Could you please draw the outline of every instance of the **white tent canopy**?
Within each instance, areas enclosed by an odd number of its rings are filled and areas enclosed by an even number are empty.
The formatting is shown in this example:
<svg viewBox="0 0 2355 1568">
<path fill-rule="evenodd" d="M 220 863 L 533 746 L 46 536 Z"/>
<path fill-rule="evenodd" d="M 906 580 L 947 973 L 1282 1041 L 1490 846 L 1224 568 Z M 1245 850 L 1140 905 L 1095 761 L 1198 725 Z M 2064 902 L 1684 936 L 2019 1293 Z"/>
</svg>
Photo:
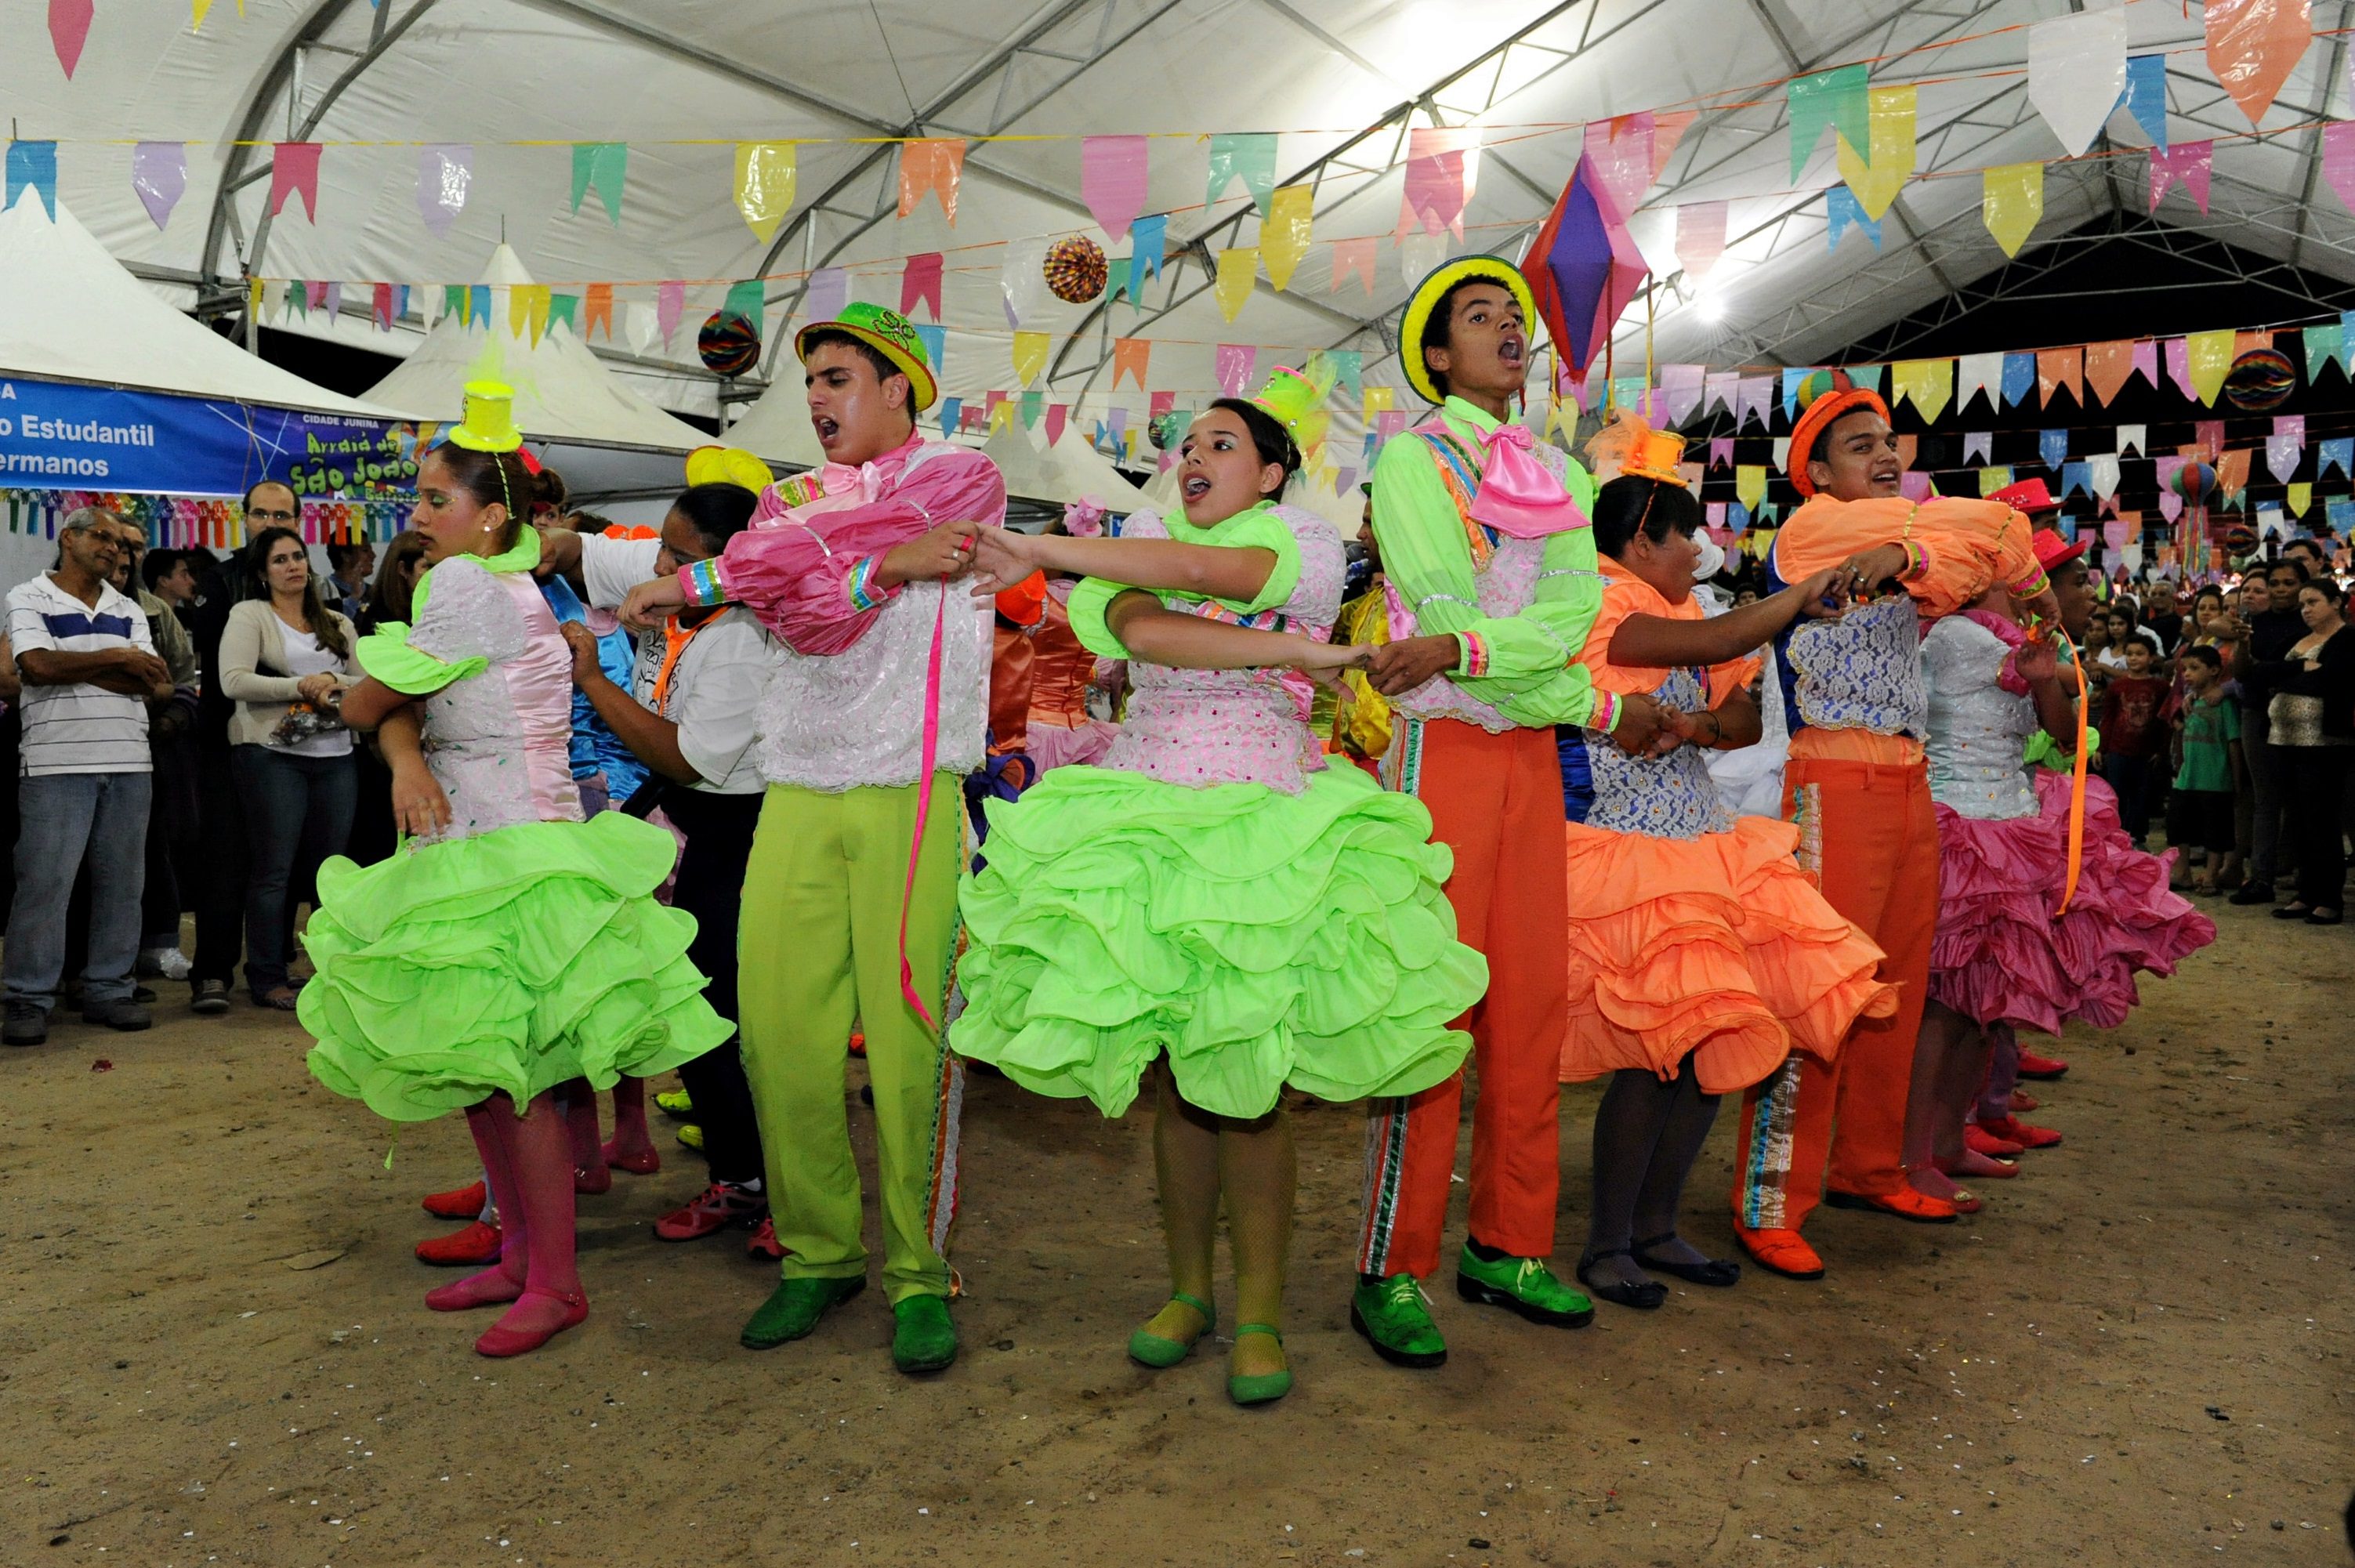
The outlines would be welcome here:
<svg viewBox="0 0 2355 1568">
<path fill-rule="evenodd" d="M 27 189 L 0 222 L 0 372 L 342 414 L 398 418 L 405 405 L 396 399 L 365 401 L 340 395 L 264 362 L 167 304 L 113 260 L 61 200 L 53 221 L 39 197 Z"/>
<path fill-rule="evenodd" d="M 625 7 L 594 0 L 256 0 L 191 27 L 187 0 L 108 0 L 69 82 L 43 47 L 42 0 L 0 0 L 20 134 L 59 136 L 60 187 L 108 250 L 188 301 L 237 309 L 244 276 L 345 280 L 343 339 L 405 352 L 416 332 L 369 333 L 362 282 L 464 283 L 502 236 L 553 287 L 613 284 L 617 342 L 596 351 L 675 410 L 712 412 L 719 385 L 694 358 L 694 328 L 740 278 L 766 277 L 771 372 L 812 270 L 837 267 L 848 295 L 900 304 L 905 257 L 943 256 L 944 390 L 971 400 L 1016 387 L 1002 272 L 1025 294 L 1020 327 L 1053 335 L 1041 390 L 1091 422 L 1122 405 L 1141 423 L 1149 389 L 1206 401 L 1221 343 L 1291 360 L 1316 347 L 1362 351 L 1369 382 L 1397 385 L 1395 314 L 1412 273 L 1450 250 L 1518 253 L 1576 165 L 1585 123 L 1650 110 L 1696 110 L 1631 225 L 1657 275 L 1657 362 L 1808 363 L 1995 272 L 2006 257 L 1980 220 L 1980 169 L 2059 159 L 2064 148 L 2029 101 L 2029 28 L 2080 11 L 2077 0 L 1924 5 L 1917 0 L 896 0 L 772 8 L 683 0 Z M 2123 6 L 2131 53 L 2165 56 L 2171 139 L 2215 144 L 2208 208 L 2170 197 L 2159 220 L 2341 280 L 2355 281 L 2355 220 L 2318 191 L 2324 120 L 2349 112 L 2339 40 L 2316 38 L 2253 134 L 2202 51 L 2201 19 L 2168 4 Z M 1827 250 L 1827 193 L 1841 182 L 1828 135 L 1793 171 L 1783 81 L 1802 73 L 1867 61 L 1876 84 L 1917 86 L 1914 167 L 1872 243 L 1858 234 Z M 1121 277 L 1129 242 L 1101 232 L 1085 200 L 1082 136 L 1150 133 L 1144 211 L 1168 213 L 1167 265 L 1142 301 L 1072 305 L 1039 297 L 1021 247 L 1079 233 L 1102 240 Z M 1264 245 L 1260 213 L 1241 186 L 1205 191 L 1206 132 L 1277 131 L 1276 184 L 1313 187 L 1314 243 L 1284 292 L 1263 275 L 1231 319 L 1209 288 L 1220 251 Z M 1461 234 L 1398 243 L 1409 130 L 1478 125 L 1485 144 Z M 2037 239 L 2145 204 L 2141 163 L 2133 156 L 2051 162 Z M 765 243 L 736 212 L 733 141 L 794 142 L 799 179 L 791 212 Z M 955 222 L 928 196 L 899 216 L 897 137 L 960 138 L 966 147 Z M 464 210 L 440 238 L 419 220 L 419 143 L 430 139 L 472 149 Z M 186 144 L 187 192 L 160 229 L 133 190 L 134 140 Z M 572 191 L 572 141 L 629 144 L 618 219 Z M 1727 201 L 1726 252 L 1703 283 L 1678 266 L 1676 208 Z M 315 223 L 296 197 L 270 216 L 273 140 L 321 145 Z M 1147 388 L 1110 384 L 1114 337 L 1152 340 Z M 653 328 L 660 281 L 685 283 L 685 314 L 667 343 Z M 2123 108 L 2107 119 L 2107 150 L 2135 154 L 2153 139 Z M 1336 265 L 1338 240 L 1373 243 L 1371 286 Z M 1618 363 L 1644 362 L 1641 309 L 1621 326 Z"/>
</svg>

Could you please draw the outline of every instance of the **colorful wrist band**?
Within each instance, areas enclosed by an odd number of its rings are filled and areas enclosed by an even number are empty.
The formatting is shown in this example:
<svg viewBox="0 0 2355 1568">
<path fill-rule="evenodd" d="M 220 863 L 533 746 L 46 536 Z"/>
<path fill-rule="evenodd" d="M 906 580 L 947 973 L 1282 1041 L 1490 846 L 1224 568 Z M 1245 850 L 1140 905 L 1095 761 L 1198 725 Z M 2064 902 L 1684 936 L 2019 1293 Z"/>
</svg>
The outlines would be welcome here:
<svg viewBox="0 0 2355 1568">
<path fill-rule="evenodd" d="M 848 597 L 854 611 L 863 612 L 879 607 L 890 598 L 888 592 L 875 589 L 872 580 L 880 561 L 879 556 L 871 555 L 857 561 L 850 570 L 847 584 Z"/>
<path fill-rule="evenodd" d="M 2022 598 L 2035 598 L 2050 591 L 2051 586 L 2048 573 L 2041 567 L 2032 577 L 2011 584 L 2009 590 L 2015 596 Z"/>
<path fill-rule="evenodd" d="M 1462 650 L 1462 656 L 1456 674 L 1467 677 L 1477 677 L 1485 675 L 1488 663 L 1488 654 L 1484 642 L 1477 635 L 1466 632 L 1457 635 Z"/>
<path fill-rule="evenodd" d="M 1909 579 L 1918 577 L 1927 571 L 1929 563 L 1927 553 L 1921 545 L 1910 539 L 1901 541 L 1908 563 L 1900 576 Z"/>
<path fill-rule="evenodd" d="M 720 575 L 719 559 L 712 558 L 682 566 L 677 574 L 685 603 L 689 607 L 706 607 L 726 603 L 727 595 Z"/>
<path fill-rule="evenodd" d="M 1590 717 L 1590 726 L 1607 735 L 1614 731 L 1622 708 L 1614 693 L 1595 692 L 1593 696 L 1593 705 Z"/>
</svg>

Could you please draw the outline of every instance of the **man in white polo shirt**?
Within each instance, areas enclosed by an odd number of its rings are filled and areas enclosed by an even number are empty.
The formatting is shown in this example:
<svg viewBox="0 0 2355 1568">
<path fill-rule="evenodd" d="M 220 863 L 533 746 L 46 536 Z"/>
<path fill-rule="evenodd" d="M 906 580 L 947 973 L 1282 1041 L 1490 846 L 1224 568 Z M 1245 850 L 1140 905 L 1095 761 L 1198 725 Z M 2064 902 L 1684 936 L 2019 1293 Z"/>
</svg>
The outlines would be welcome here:
<svg viewBox="0 0 2355 1568">
<path fill-rule="evenodd" d="M 90 863 L 91 904 L 83 1008 L 84 1020 L 124 1030 L 148 1028 L 150 1014 L 133 999 L 132 967 L 137 956 L 151 783 L 147 700 L 169 696 L 172 677 L 155 650 L 144 613 L 109 582 L 123 548 L 119 520 L 104 510 L 85 507 L 64 519 L 59 567 L 8 592 L 7 627 L 21 681 L 20 832 L 15 853 L 16 888 L 0 974 L 6 996 L 0 1040 L 9 1045 L 42 1044 L 60 982 L 68 902 L 85 855 Z"/>
</svg>

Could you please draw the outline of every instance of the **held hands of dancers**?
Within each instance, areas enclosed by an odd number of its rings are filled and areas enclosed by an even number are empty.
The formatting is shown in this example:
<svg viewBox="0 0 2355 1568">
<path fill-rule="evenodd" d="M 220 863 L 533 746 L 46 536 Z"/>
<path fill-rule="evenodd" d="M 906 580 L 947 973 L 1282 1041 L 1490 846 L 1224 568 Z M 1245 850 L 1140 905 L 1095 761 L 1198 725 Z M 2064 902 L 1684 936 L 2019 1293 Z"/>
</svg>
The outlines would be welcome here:
<svg viewBox="0 0 2355 1568">
<path fill-rule="evenodd" d="M 1392 698 L 1418 688 L 1434 677 L 1455 671 L 1463 661 L 1462 645 L 1455 635 L 1444 633 L 1414 636 L 1386 644 L 1376 648 L 1369 668 L 1369 681 L 1377 694 Z"/>
</svg>

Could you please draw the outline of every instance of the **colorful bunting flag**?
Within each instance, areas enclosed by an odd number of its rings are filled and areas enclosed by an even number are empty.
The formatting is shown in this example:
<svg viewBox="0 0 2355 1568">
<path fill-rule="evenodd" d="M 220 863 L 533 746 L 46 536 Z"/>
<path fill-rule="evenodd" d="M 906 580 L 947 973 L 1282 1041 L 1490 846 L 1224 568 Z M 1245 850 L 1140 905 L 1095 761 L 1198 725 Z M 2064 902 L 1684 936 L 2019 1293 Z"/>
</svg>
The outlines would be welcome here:
<svg viewBox="0 0 2355 1568">
<path fill-rule="evenodd" d="M 94 18 L 93 0 L 48 0 L 48 23 L 55 54 L 67 79 L 72 78 Z"/>
<path fill-rule="evenodd" d="M 963 139 L 912 139 L 901 144 L 897 216 L 907 219 L 926 194 L 935 196 L 947 223 L 955 226 L 957 202 L 966 146 Z"/>
<path fill-rule="evenodd" d="M 1595 177 L 1598 195 L 1607 201 L 1614 215 L 1624 220 L 1633 215 L 1652 181 L 1655 168 L 1655 117 L 1649 111 L 1589 122 L 1583 131 L 1583 152 Z"/>
<path fill-rule="evenodd" d="M 2350 210 L 2355 210 L 2355 119 L 2329 122 L 2323 128 L 2323 171 L 2333 191 Z"/>
<path fill-rule="evenodd" d="M 53 141 L 12 141 L 8 144 L 5 159 L 5 209 L 14 209 L 21 192 L 30 188 L 39 197 L 51 221 L 56 220 L 57 144 Z"/>
<path fill-rule="evenodd" d="M 1005 316 L 1009 327 L 1019 327 L 1024 321 L 1045 308 L 1048 296 L 1043 272 L 1048 240 L 1032 235 L 1007 242 L 999 281 Z"/>
<path fill-rule="evenodd" d="M 2049 469 L 2058 470 L 2065 459 L 2069 443 L 2069 431 L 2064 428 L 2046 428 L 2039 432 L 2039 450 L 2041 462 Z"/>
<path fill-rule="evenodd" d="M 680 281 L 664 281 L 657 285 L 656 322 L 660 338 L 666 352 L 671 348 L 676 330 L 683 314 L 685 296 L 685 283 Z"/>
<path fill-rule="evenodd" d="M 1339 389 L 1347 398 L 1354 399 L 1359 396 L 1362 385 L 1363 350 L 1334 350 L 1327 354 L 1337 373 Z"/>
<path fill-rule="evenodd" d="M 737 142 L 735 148 L 735 205 L 758 240 L 767 244 L 792 207 L 797 181 L 797 156 L 795 144 L 790 142 Z"/>
<path fill-rule="evenodd" d="M 1067 404 L 1056 403 L 1049 406 L 1045 415 L 1045 428 L 1048 445 L 1051 447 L 1060 440 L 1067 424 L 1070 411 Z"/>
<path fill-rule="evenodd" d="M 1020 418 L 1026 430 L 1036 427 L 1042 413 L 1044 406 L 1044 393 L 1036 389 L 1026 389 L 1019 400 Z"/>
<path fill-rule="evenodd" d="M 2029 100 L 2072 157 L 2082 155 L 2090 146 L 2116 105 L 2126 84 L 2127 20 L 2122 8 L 2091 9 L 2034 24 L 2028 31 Z"/>
<path fill-rule="evenodd" d="M 2217 81 L 2242 109 L 2253 126 L 2257 125 L 2313 38 L 2309 0 L 2208 0 L 2203 8 L 2207 59 Z"/>
<path fill-rule="evenodd" d="M 1735 468 L 1736 496 L 1744 508 L 1754 512 L 1766 495 L 1767 469 L 1760 464 L 1738 464 Z"/>
<path fill-rule="evenodd" d="M 2056 390 L 2066 389 L 2082 411 L 2084 401 L 2083 385 L 2083 351 L 2081 346 L 2041 351 L 2037 354 L 2038 374 L 2041 405 L 2048 407 Z"/>
<path fill-rule="evenodd" d="M 1044 332 L 1018 330 L 1013 334 L 1011 354 L 1013 366 L 1018 380 L 1026 386 L 1044 369 L 1050 345 L 1050 335 Z"/>
<path fill-rule="evenodd" d="M 1219 254 L 1213 290 L 1214 297 L 1225 320 L 1230 323 L 1234 321 L 1253 290 L 1258 268 L 1258 251 L 1254 246 L 1222 249 Z"/>
<path fill-rule="evenodd" d="M 320 144 L 289 142 L 274 144 L 267 211 L 273 217 L 279 214 L 290 195 L 301 197 L 308 220 L 314 223 L 319 162 L 322 149 Z"/>
<path fill-rule="evenodd" d="M 373 284 L 371 290 L 371 320 L 379 332 L 389 332 L 394 319 L 394 288 L 389 283 L 378 282 Z"/>
<path fill-rule="evenodd" d="M 572 144 L 570 210 L 576 216 L 589 189 L 595 188 L 613 226 L 619 225 L 626 176 L 628 147 L 626 143 L 576 143 Z"/>
<path fill-rule="evenodd" d="M 1280 292 L 1286 290 L 1293 274 L 1310 246 L 1313 218 L 1313 187 L 1304 185 L 1281 187 L 1272 193 L 1268 214 L 1260 227 L 1259 248 L 1272 287 Z"/>
<path fill-rule="evenodd" d="M 2306 482 L 2294 482 L 2286 485 L 2286 503 L 2290 515 L 2302 517 L 2311 508 L 2313 484 Z"/>
<path fill-rule="evenodd" d="M 1860 150 L 1842 137 L 1836 137 L 1837 167 L 1861 210 L 1874 221 L 1875 244 L 1879 247 L 1878 223 L 1916 167 L 1917 89 L 1912 85 L 1872 89 L 1868 97 L 1869 145 Z"/>
<path fill-rule="evenodd" d="M 847 269 L 828 266 L 816 269 L 807 279 L 801 305 L 805 320 L 813 322 L 837 319 L 848 301 L 849 277 Z M 758 280 L 748 280 L 731 288 L 729 303 L 731 308 L 739 308 L 758 327 L 765 306 L 765 286 Z M 744 291 L 747 297 L 740 296 L 738 291 Z"/>
<path fill-rule="evenodd" d="M 935 322 L 941 316 L 943 258 L 938 251 L 908 256 L 903 268 L 899 309 L 900 315 L 911 317 L 919 303 L 926 306 Z"/>
<path fill-rule="evenodd" d="M 1082 198 L 1109 240 L 1116 242 L 1129 232 L 1134 220 L 1143 210 L 1148 188 L 1148 138 L 1142 135 L 1093 135 L 1082 138 Z"/>
<path fill-rule="evenodd" d="M 926 361 L 934 373 L 936 379 L 944 374 L 946 340 L 946 328 L 939 324 L 911 324 L 911 327 L 925 348 Z"/>
<path fill-rule="evenodd" d="M 1124 375 L 1132 377 L 1137 389 L 1142 390 L 1146 389 L 1152 346 L 1150 340 L 1140 338 L 1114 337 L 1112 357 L 1112 388 L 1116 391 Z"/>
<path fill-rule="evenodd" d="M 2146 427 L 2140 424 L 2128 425 L 2121 424 L 2116 431 L 2115 449 L 2120 455 L 2133 453 L 2138 455 L 2147 455 Z"/>
<path fill-rule="evenodd" d="M 2355 437 L 2326 439 L 2318 444 L 2317 479 L 2320 479 L 2326 467 L 2337 469 L 2342 476 L 2355 476 Z"/>
<path fill-rule="evenodd" d="M 2190 386 L 2201 403 L 2211 406 L 2221 390 L 2234 357 L 2234 334 L 2228 329 L 2188 335 L 2185 340 Z"/>
<path fill-rule="evenodd" d="M 547 325 L 549 331 L 560 324 L 578 336 L 580 333 L 577 317 L 581 295 L 570 293 L 549 293 Z"/>
<path fill-rule="evenodd" d="M 2005 353 L 2003 358 L 2002 396 L 2005 406 L 2017 406 L 2022 403 L 2035 385 L 2035 356 L 2029 352 Z"/>
<path fill-rule="evenodd" d="M 1977 471 L 1978 496 L 1983 499 L 2011 484 L 2013 471 L 2010 466 L 1986 466 Z"/>
<path fill-rule="evenodd" d="M 1963 461 L 1966 465 L 1976 461 L 1984 464 L 1990 461 L 1992 433 L 1988 432 L 1966 432 L 1963 438 Z"/>
<path fill-rule="evenodd" d="M 2265 438 L 2266 467 L 2275 480 L 2286 483 L 2298 468 L 2303 457 L 2303 436 L 2287 436 L 2277 433 Z"/>
<path fill-rule="evenodd" d="M 2166 57 L 2161 53 L 2129 58 L 2126 63 L 2126 105 L 2137 124 L 2158 149 L 2164 151 L 2169 145 L 2167 123 Z"/>
<path fill-rule="evenodd" d="M 1955 362 L 1951 357 L 1895 362 L 1891 365 L 1892 401 L 1900 398 L 1911 400 L 1924 422 L 1934 422 L 1951 400 L 1954 382 Z"/>
<path fill-rule="evenodd" d="M 1999 410 L 2000 404 L 2004 355 L 2000 352 L 1964 355 L 1957 359 L 1956 406 L 1958 412 L 1966 410 L 1974 396 L 1984 395 L 1991 411 Z"/>
<path fill-rule="evenodd" d="M 2344 376 L 2349 366 L 2349 348 L 2345 328 L 2339 322 L 2305 327 L 2302 334 L 2307 382 L 2311 385 L 2328 364 L 2335 360 Z"/>
<path fill-rule="evenodd" d="M 2110 502 L 2114 497 L 2121 481 L 2121 469 L 2118 457 L 2114 454 L 2094 454 L 2086 460 L 2089 485 L 2093 495 L 2105 503 Z"/>
<path fill-rule="evenodd" d="M 140 142 L 134 149 L 133 163 L 133 184 L 135 192 L 157 229 L 163 229 L 186 188 L 186 145 L 176 142 Z"/>
<path fill-rule="evenodd" d="M 2118 395 L 2133 370 L 2132 342 L 2127 339 L 2085 345 L 2083 351 L 2083 370 L 2086 381 L 2098 400 L 2105 405 Z"/>
<path fill-rule="evenodd" d="M 1256 350 L 1252 345 L 1219 344 L 1215 351 L 1215 379 L 1224 396 L 1235 398 L 1243 396 L 1255 363 Z"/>
<path fill-rule="evenodd" d="M 1206 205 L 1216 206 L 1233 182 L 1240 179 L 1264 219 L 1274 188 L 1277 140 L 1273 133 L 1217 133 L 1210 138 Z"/>
<path fill-rule="evenodd" d="M 444 239 L 464 208 L 471 185 L 474 147 L 469 144 L 438 144 L 420 147 L 415 197 L 421 222 L 434 240 Z"/>
<path fill-rule="evenodd" d="M 1688 279 L 1696 283 L 1704 278 L 1721 258 L 1726 242 L 1728 205 L 1724 200 L 1683 204 L 1677 208 L 1675 254 Z"/>
<path fill-rule="evenodd" d="M 1165 259 L 1167 214 L 1156 214 L 1134 219 L 1130 229 L 1132 248 L 1126 288 L 1133 306 L 1141 307 L 1141 290 L 1147 274 L 1156 279 L 1160 276 Z"/>
<path fill-rule="evenodd" d="M 1985 226 L 2008 256 L 2016 256 L 2042 215 L 2044 165 L 2041 162 L 1993 166 L 1984 171 L 1982 213 Z"/>
<path fill-rule="evenodd" d="M 593 283 L 587 285 L 584 297 L 583 315 L 581 331 L 584 341 L 594 335 L 602 325 L 607 342 L 612 342 L 613 331 L 612 319 L 613 302 L 612 283 Z"/>
<path fill-rule="evenodd" d="M 938 405 L 940 427 L 944 440 L 963 427 L 963 398 L 956 396 L 943 396 Z"/>
<path fill-rule="evenodd" d="M 2150 155 L 2148 198 L 2150 210 L 2154 212 L 2169 188 L 2179 182 L 2204 213 L 2208 211 L 2213 144 L 2212 140 L 2181 144 L 2170 150 L 2155 148 Z"/>
<path fill-rule="evenodd" d="M 1463 236 L 1463 214 L 1476 188 L 1480 134 L 1476 127 L 1439 127 L 1411 129 L 1399 233 L 1419 229 L 1431 235 L 1451 230 L 1459 240 Z"/>
<path fill-rule="evenodd" d="M 1847 230 L 1853 226 L 1870 237 L 1876 252 L 1881 246 L 1881 230 L 1880 223 L 1866 214 L 1854 192 L 1843 184 L 1829 188 L 1827 198 L 1827 230 L 1828 249 L 1836 252 Z"/>
<path fill-rule="evenodd" d="M 1376 240 L 1369 238 L 1337 240 L 1332 245 L 1332 273 L 1329 292 L 1338 293 L 1347 279 L 1353 274 L 1359 279 L 1366 295 L 1370 297 L 1375 291 Z"/>
<path fill-rule="evenodd" d="M 1791 135 L 1791 176 L 1796 181 L 1827 127 L 1846 137 L 1852 146 L 1870 147 L 1868 96 L 1869 67 L 1856 64 L 1793 79 L 1786 86 L 1786 112 Z"/>
</svg>

